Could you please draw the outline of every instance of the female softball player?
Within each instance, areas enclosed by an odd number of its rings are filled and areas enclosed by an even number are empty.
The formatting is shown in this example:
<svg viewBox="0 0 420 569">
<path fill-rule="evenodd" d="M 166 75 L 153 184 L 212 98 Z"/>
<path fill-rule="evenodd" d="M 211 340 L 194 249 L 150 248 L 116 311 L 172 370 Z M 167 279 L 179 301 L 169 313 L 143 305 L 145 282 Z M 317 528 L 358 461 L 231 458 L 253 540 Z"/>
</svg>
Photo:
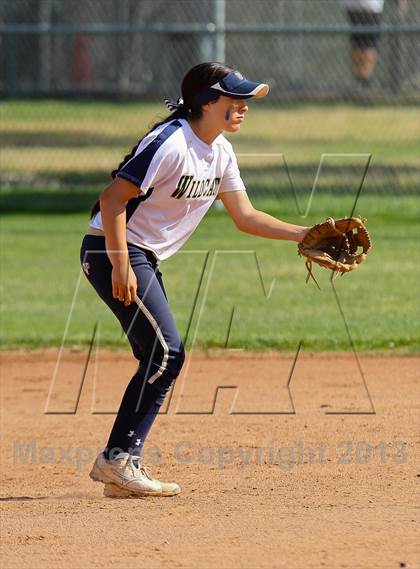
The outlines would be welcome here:
<svg viewBox="0 0 420 569">
<path fill-rule="evenodd" d="M 186 242 L 216 198 L 220 199 L 239 230 L 266 238 L 301 241 L 308 228 L 286 223 L 253 208 L 247 196 L 232 147 L 222 133 L 239 131 L 248 109 L 246 99 L 266 97 L 269 89 L 267 85 L 247 80 L 237 71 L 218 63 L 203 63 L 193 67 L 186 75 L 181 85 L 182 97 L 177 104 L 167 103 L 173 113 L 152 128 L 134 147 L 112 174 L 113 181 L 101 194 L 93 209 L 89 228 L 81 246 L 81 263 L 86 276 L 99 295 L 115 314 L 127 336 L 139 365 L 125 392 L 106 447 L 98 456 L 90 473 L 91 479 L 105 483 L 105 496 L 172 496 L 181 492 L 177 483 L 166 483 L 153 479 L 141 462 L 141 451 L 152 424 L 173 382 L 180 372 L 184 361 L 184 349 L 169 307 L 158 263 L 174 254 Z"/>
</svg>

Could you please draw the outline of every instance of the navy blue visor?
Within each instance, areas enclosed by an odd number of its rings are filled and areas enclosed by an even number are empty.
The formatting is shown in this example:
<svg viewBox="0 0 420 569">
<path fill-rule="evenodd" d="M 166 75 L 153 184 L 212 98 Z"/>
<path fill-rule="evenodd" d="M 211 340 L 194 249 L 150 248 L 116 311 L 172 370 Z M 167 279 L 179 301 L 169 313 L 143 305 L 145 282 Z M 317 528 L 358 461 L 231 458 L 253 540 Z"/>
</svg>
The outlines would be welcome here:
<svg viewBox="0 0 420 569">
<path fill-rule="evenodd" d="M 193 100 L 195 104 L 204 104 L 207 102 L 212 101 L 223 95 L 235 99 L 262 98 L 266 96 L 269 91 L 269 85 L 252 81 L 246 79 L 237 71 L 233 71 L 218 82 L 197 95 Z"/>
<path fill-rule="evenodd" d="M 259 98 L 265 97 L 269 91 L 269 87 L 267 84 L 251 81 L 244 78 L 238 71 L 235 71 L 230 73 L 217 83 L 211 86 L 210 89 L 217 91 L 219 95 L 224 95 L 236 99 Z"/>
</svg>

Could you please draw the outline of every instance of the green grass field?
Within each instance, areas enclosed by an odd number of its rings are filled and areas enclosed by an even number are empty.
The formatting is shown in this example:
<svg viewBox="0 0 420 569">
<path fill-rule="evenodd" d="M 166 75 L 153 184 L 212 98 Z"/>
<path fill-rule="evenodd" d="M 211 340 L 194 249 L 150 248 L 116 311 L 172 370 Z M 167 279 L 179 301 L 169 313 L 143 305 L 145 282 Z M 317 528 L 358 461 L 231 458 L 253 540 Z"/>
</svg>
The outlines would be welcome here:
<svg viewBox="0 0 420 569">
<path fill-rule="evenodd" d="M 307 350 L 347 350 L 351 347 L 347 329 L 357 350 L 388 350 L 400 353 L 416 352 L 419 344 L 418 309 L 418 241 L 419 237 L 418 162 L 418 108 L 319 107 L 273 108 L 252 106 L 247 123 L 232 141 L 238 153 L 282 153 L 286 156 L 296 194 L 295 198 L 280 157 L 239 156 L 241 170 L 256 206 L 288 221 L 309 225 L 328 215 L 339 216 L 350 214 L 365 161 L 364 157 L 329 157 L 322 171 L 307 218 L 302 218 L 298 213 L 306 208 L 320 156 L 326 153 L 371 153 L 374 157 L 355 211 L 366 217 L 375 244 L 367 263 L 354 273 L 335 280 L 335 294 L 326 271 L 316 270 L 322 290 L 318 291 L 312 283 L 305 284 L 306 271 L 293 243 L 270 241 L 239 233 L 223 210 L 213 208 L 181 252 L 161 265 L 170 301 L 181 334 L 200 348 L 216 346 L 229 348 L 295 350 L 300 340 Z M 112 317 L 81 274 L 78 260 L 80 243 L 87 224 L 87 208 L 108 181 L 108 173 L 163 108 L 155 105 L 67 103 L 61 102 L 6 102 L 1 105 L 0 164 L 2 186 L 0 205 L 8 213 L 1 222 L 2 312 L 1 336 L 3 349 L 60 346 L 68 322 L 65 347 L 89 343 L 94 325 L 99 322 L 101 344 L 119 348 L 127 345 Z M 269 299 L 264 295 L 275 282 Z"/>
<path fill-rule="evenodd" d="M 326 271 L 316 270 L 322 290 L 317 290 L 313 284 L 304 284 L 306 273 L 303 260 L 297 256 L 295 244 L 261 239 L 237 232 L 225 212 L 212 210 L 181 252 L 161 265 L 171 305 L 181 333 L 185 338 L 207 250 L 210 254 L 188 336 L 201 347 L 226 346 L 233 348 L 294 350 L 300 340 L 308 350 L 350 349 L 349 339 Z M 2 297 L 2 348 L 56 346 L 61 343 L 80 274 L 78 252 L 88 217 L 80 214 L 40 216 L 15 214 L 8 216 L 2 223 Z M 414 198 L 377 200 L 370 197 L 361 197 L 360 205 L 369 222 L 375 246 L 367 262 L 356 272 L 336 279 L 335 287 L 354 345 L 360 350 L 393 348 L 409 352 L 415 351 L 419 346 L 418 311 L 418 201 Z M 82 275 L 65 346 L 89 343 L 95 322 L 100 322 L 100 343 L 118 347 L 126 344 L 112 318 Z M 341 200 L 331 204 L 331 198 L 318 196 L 308 218 L 302 221 L 296 213 L 293 199 L 285 200 L 281 209 L 268 203 L 265 209 L 293 222 L 310 223 L 327 213 L 336 214 L 341 210 Z M 257 256 L 265 289 L 269 290 L 273 279 L 276 283 L 269 299 L 264 296 L 254 252 Z M 227 345 L 226 340 L 233 306 L 235 311 Z M 198 316 L 201 312 L 201 318 L 197 329 Z"/>
<path fill-rule="evenodd" d="M 419 186 L 419 110 L 416 106 L 394 107 L 365 107 L 338 105 L 312 105 L 272 108 L 258 102 L 252 102 L 245 122 L 240 132 L 231 139 L 238 154 L 241 171 L 252 195 L 276 196 L 290 193 L 290 180 L 285 167 L 285 159 L 296 192 L 307 192 L 313 183 L 321 157 L 326 154 L 318 184 L 320 189 L 342 193 L 354 191 L 362 174 L 367 154 L 373 155 L 363 192 L 377 194 L 415 194 Z M 166 115 L 164 105 L 128 103 L 41 101 L 5 101 L 0 106 L 0 179 L 1 183 L 0 209 L 9 212 L 84 212 L 109 180 L 109 173 L 151 124 Z M 248 155 L 261 153 L 276 154 L 268 157 Z"/>
</svg>

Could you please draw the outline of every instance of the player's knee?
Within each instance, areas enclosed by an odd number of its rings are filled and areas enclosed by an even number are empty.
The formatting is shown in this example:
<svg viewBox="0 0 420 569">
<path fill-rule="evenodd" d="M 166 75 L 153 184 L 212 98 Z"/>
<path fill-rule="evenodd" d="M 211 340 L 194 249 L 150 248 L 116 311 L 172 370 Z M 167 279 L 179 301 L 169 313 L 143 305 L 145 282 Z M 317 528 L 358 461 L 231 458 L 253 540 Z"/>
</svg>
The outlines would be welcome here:
<svg viewBox="0 0 420 569">
<path fill-rule="evenodd" d="M 166 394 L 171 388 L 181 370 L 185 360 L 185 351 L 181 342 L 175 347 L 170 347 L 166 354 L 163 355 L 163 360 L 160 366 L 160 375 L 156 378 L 152 378 L 154 387 L 164 394 Z"/>
<path fill-rule="evenodd" d="M 160 349 L 155 351 L 153 358 L 153 362 L 156 368 L 160 368 L 160 371 L 174 379 L 179 375 L 185 360 L 185 351 L 181 340 L 174 342 L 168 342 L 165 346 L 161 346 Z"/>
<path fill-rule="evenodd" d="M 185 361 L 185 350 L 183 345 L 180 343 L 176 348 L 172 348 L 169 352 L 168 362 L 170 359 L 171 363 L 170 366 L 171 370 L 171 374 L 174 379 L 178 376 L 182 368 Z"/>
</svg>

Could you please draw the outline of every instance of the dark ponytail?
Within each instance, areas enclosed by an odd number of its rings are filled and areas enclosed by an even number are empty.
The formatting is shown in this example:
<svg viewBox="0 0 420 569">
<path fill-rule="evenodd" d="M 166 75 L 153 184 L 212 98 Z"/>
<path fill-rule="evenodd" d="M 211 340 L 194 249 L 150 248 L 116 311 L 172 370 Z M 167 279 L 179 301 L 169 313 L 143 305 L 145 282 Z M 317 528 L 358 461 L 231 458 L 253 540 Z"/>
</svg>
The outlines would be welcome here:
<svg viewBox="0 0 420 569">
<path fill-rule="evenodd" d="M 125 156 L 116 169 L 110 173 L 113 180 L 122 167 L 134 156 L 137 148 L 145 136 L 158 127 L 167 122 L 178 119 L 183 118 L 195 120 L 200 119 L 202 115 L 201 106 L 206 103 L 201 100 L 199 103 L 194 101 L 201 92 L 219 81 L 234 69 L 220 63 L 213 62 L 209 63 L 202 63 L 189 70 L 182 81 L 181 88 L 183 103 L 174 111 L 164 119 L 154 124 L 140 139 L 133 147 L 129 153 Z M 90 217 L 93 218 L 100 210 L 100 201 L 98 199 L 91 208 Z"/>
</svg>

